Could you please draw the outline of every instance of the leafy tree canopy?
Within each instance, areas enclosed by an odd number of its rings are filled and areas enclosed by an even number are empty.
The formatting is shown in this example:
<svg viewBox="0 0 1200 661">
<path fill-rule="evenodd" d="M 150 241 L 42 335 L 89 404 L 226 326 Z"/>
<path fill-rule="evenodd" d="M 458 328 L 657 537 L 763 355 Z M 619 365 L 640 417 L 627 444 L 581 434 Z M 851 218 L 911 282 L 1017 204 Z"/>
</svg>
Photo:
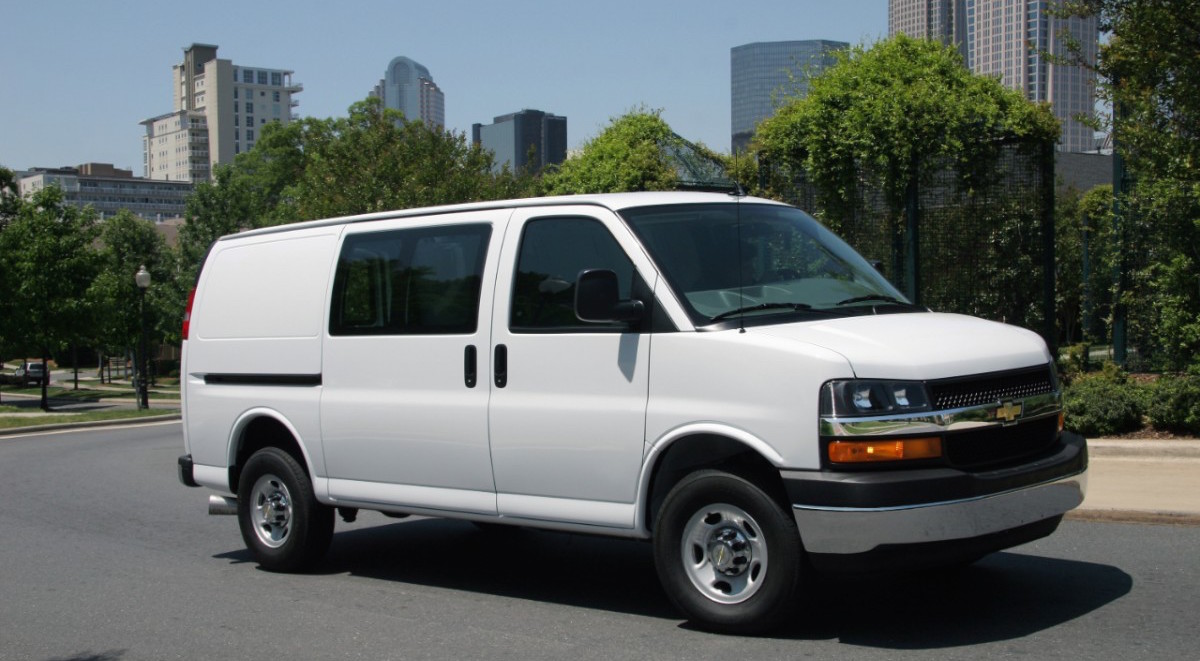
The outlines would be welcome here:
<svg viewBox="0 0 1200 661">
<path fill-rule="evenodd" d="M 147 294 L 147 316 L 158 326 L 158 320 L 170 315 L 172 327 L 176 325 L 182 310 L 170 309 L 165 316 L 160 310 L 163 291 L 170 290 L 169 284 L 173 276 L 173 263 L 163 237 L 150 221 L 139 218 L 127 210 L 123 210 L 116 215 L 102 222 L 100 226 L 99 272 L 89 288 L 89 297 L 94 301 L 96 308 L 92 323 L 95 339 L 99 345 L 117 353 L 136 346 L 141 330 L 140 300 L 141 294 L 134 281 L 134 275 L 143 264 L 151 274 L 152 285 Z"/>
<path fill-rule="evenodd" d="M 14 172 L 0 166 L 0 229 L 1 231 L 16 214 L 21 202 L 18 186 Z"/>
<path fill-rule="evenodd" d="M 5 275 L 4 305 L 0 313 L 1 334 L 21 352 L 45 357 L 75 341 L 81 340 L 91 310 L 87 290 L 96 273 L 95 239 L 96 235 L 96 214 L 90 207 L 81 210 L 66 203 L 60 188 L 53 186 L 38 191 L 19 205 L 16 215 L 0 233 L 0 269 Z M 48 408 L 45 385 L 43 381 L 42 408 Z"/>
<path fill-rule="evenodd" d="M 698 151 L 702 159 L 716 163 L 720 159 L 706 148 L 690 145 L 672 131 L 670 127 L 661 117 L 661 111 L 641 108 L 611 120 L 601 133 L 583 145 L 580 153 L 544 174 L 543 186 L 546 193 L 553 195 L 662 190 L 675 190 L 680 182 L 680 164 L 674 159 L 680 151 Z"/>
<path fill-rule="evenodd" d="M 1032 104 L 994 78 L 972 75 L 952 47 L 899 35 L 869 47 L 859 46 L 837 53 L 837 64 L 811 80 L 807 97 L 788 101 L 759 126 L 754 142 L 755 149 L 769 161 L 795 170 L 803 169 L 822 192 L 827 209 L 851 200 L 860 170 L 881 183 L 890 208 L 898 214 L 903 205 L 905 189 L 924 159 L 956 164 L 970 186 L 973 176 L 986 176 L 986 166 L 994 161 L 1000 142 L 1009 139 L 1055 140 L 1060 127 L 1047 106 Z"/>
<path fill-rule="evenodd" d="M 532 181 L 505 168 L 494 172 L 492 153 L 469 143 L 463 134 L 430 127 L 421 121 L 406 121 L 400 112 L 381 108 L 376 98 L 352 104 L 347 117 L 326 119 L 308 118 L 285 125 L 268 124 L 253 149 L 238 156 L 231 165 L 215 169 L 213 183 L 200 184 L 188 202 L 187 222 L 180 234 L 183 280 L 190 280 L 210 243 L 220 236 L 243 229 L 312 219 L 425 206 L 531 195 Z"/>
<path fill-rule="evenodd" d="M 1200 4 L 1192 0 L 1071 0 L 1057 10 L 1066 15 L 1096 16 L 1101 30 L 1111 35 L 1101 46 L 1097 68 L 1100 96 L 1114 108 L 1112 125 L 1117 147 L 1131 176 L 1118 201 L 1122 209 L 1119 242 L 1125 276 L 1119 300 L 1129 307 L 1130 338 L 1153 338 L 1140 348 L 1154 367 L 1174 369 L 1200 365 L 1200 292 L 1195 284 L 1200 280 L 1200 93 Z"/>
</svg>

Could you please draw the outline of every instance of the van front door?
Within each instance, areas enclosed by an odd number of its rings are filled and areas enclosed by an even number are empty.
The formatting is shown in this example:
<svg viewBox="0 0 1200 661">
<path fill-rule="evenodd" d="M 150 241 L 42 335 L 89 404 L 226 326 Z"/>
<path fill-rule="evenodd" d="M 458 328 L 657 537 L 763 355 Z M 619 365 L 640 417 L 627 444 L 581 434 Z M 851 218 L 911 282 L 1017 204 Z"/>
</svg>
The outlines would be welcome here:
<svg viewBox="0 0 1200 661">
<path fill-rule="evenodd" d="M 617 217 L 591 206 L 515 211 L 505 237 L 500 273 L 513 277 L 499 277 L 493 311 L 492 394 L 489 412 L 493 466 L 500 515 L 545 521 L 567 521 L 614 528 L 632 528 L 636 487 L 643 455 L 651 335 L 625 324 L 584 323 L 573 312 L 575 281 L 581 270 L 599 268 L 617 272 L 624 297 L 635 291 L 651 297 L 655 271 Z"/>
</svg>

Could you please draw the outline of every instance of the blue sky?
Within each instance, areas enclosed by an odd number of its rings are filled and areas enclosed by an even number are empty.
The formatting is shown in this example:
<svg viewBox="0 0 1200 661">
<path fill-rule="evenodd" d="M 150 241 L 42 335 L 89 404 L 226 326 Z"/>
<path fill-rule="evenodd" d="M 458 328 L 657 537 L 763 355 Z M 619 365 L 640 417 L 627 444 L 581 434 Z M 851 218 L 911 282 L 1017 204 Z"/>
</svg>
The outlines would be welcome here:
<svg viewBox="0 0 1200 661">
<path fill-rule="evenodd" d="M 0 164 L 11 169 L 107 162 L 142 173 L 140 121 L 172 110 L 171 67 L 182 60 L 183 48 L 195 42 L 219 45 L 218 56 L 241 66 L 289 69 L 303 86 L 298 113 L 323 118 L 345 115 L 348 105 L 367 96 L 392 58 L 403 54 L 425 65 L 445 95 L 447 128 L 469 133 L 471 124 L 524 108 L 534 108 L 568 117 L 568 144 L 574 148 L 597 134 L 610 119 L 638 106 L 662 110 L 664 119 L 682 136 L 728 152 L 730 127 L 729 52 L 732 46 L 758 41 L 828 39 L 869 44 L 887 35 L 887 0 L 651 1 L 603 0 L 591 2 L 508 0 L 503 2 L 344 0 L 291 0 L 287 2 L 212 0 L 190 4 L 137 0 L 0 0 Z M 183 13 L 183 6 L 203 8 L 196 16 Z"/>
</svg>

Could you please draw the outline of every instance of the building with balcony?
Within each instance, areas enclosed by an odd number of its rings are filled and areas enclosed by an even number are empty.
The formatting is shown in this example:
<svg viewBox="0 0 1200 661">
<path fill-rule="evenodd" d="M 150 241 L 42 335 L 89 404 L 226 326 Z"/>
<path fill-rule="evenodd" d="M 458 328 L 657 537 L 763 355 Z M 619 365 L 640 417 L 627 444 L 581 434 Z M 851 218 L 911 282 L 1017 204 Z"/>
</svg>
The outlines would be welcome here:
<svg viewBox="0 0 1200 661">
<path fill-rule="evenodd" d="M 231 162 L 237 154 L 252 148 L 266 124 L 273 122 L 286 123 L 298 118 L 294 111 L 299 102 L 293 96 L 302 91 L 302 86 L 292 82 L 293 71 L 234 65 L 230 60 L 217 58 L 217 45 L 193 44 L 185 49 L 183 62 L 173 66 L 173 89 L 174 111 L 141 121 L 146 132 L 143 138 L 144 175 L 150 179 L 195 182 L 209 180 L 215 165 Z"/>
</svg>

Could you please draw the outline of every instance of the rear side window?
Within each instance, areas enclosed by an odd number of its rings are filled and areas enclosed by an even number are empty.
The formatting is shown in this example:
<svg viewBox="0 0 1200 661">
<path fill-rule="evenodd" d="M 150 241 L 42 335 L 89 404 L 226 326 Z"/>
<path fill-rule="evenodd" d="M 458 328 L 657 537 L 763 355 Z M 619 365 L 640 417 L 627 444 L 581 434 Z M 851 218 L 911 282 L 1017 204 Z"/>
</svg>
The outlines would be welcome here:
<svg viewBox="0 0 1200 661">
<path fill-rule="evenodd" d="M 330 334 L 336 336 L 425 334 L 471 334 L 477 329 L 481 280 L 491 228 L 487 223 L 393 230 L 350 235 L 344 240 L 336 271 L 330 318 Z"/>
</svg>

